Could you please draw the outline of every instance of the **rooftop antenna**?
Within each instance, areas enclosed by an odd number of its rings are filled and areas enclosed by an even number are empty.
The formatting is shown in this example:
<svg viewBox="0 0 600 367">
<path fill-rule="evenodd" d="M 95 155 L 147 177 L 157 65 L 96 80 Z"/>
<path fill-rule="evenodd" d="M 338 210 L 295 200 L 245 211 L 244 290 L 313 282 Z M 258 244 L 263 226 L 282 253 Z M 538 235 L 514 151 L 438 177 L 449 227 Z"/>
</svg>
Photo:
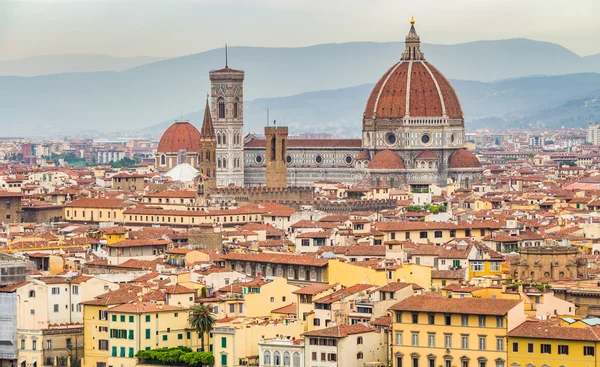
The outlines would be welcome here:
<svg viewBox="0 0 600 367">
<path fill-rule="evenodd" d="M 225 67 L 227 68 L 228 66 L 228 51 L 227 44 L 225 44 L 225 51 L 226 63 Z"/>
</svg>

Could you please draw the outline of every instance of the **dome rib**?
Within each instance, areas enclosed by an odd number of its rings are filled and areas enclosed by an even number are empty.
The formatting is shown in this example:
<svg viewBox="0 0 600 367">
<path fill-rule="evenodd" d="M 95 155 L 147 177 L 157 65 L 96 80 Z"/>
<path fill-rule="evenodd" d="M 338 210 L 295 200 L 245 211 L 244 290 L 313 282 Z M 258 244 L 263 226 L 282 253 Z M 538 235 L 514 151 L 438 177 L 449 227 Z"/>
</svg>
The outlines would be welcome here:
<svg viewBox="0 0 600 367">
<path fill-rule="evenodd" d="M 185 150 L 189 152 L 200 152 L 200 142 L 201 136 L 199 131 L 187 121 L 178 121 L 169 127 L 162 136 L 158 145 L 157 152 L 160 153 L 176 153 L 181 150 Z"/>
<path fill-rule="evenodd" d="M 480 168 L 481 164 L 478 158 L 472 153 L 463 148 L 459 149 L 451 155 L 448 162 L 448 166 L 450 169 L 465 168 Z"/>
<path fill-rule="evenodd" d="M 368 165 L 368 169 L 373 169 L 377 170 L 381 169 L 390 170 L 398 170 L 405 169 L 404 163 L 402 159 L 399 155 L 394 152 L 390 150 L 384 150 L 375 154 L 375 155 Z"/>
</svg>

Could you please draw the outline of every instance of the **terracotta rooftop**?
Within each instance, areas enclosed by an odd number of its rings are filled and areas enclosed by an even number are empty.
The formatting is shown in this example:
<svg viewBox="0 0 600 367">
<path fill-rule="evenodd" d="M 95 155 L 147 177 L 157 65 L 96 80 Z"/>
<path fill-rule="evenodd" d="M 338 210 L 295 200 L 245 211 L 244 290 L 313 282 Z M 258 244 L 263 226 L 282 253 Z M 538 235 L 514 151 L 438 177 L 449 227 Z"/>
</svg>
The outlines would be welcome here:
<svg viewBox="0 0 600 367">
<path fill-rule="evenodd" d="M 492 299 L 478 298 L 450 298 L 423 296 L 413 296 L 402 301 L 392 306 L 390 310 L 405 311 L 432 312 L 462 314 L 489 315 L 504 315 L 522 302 L 518 300 Z"/>
<path fill-rule="evenodd" d="M 351 335 L 365 333 L 375 331 L 372 328 L 363 324 L 357 324 L 353 325 L 343 325 L 331 327 L 323 329 L 315 330 L 304 333 L 302 336 L 307 337 L 329 337 L 338 338 L 345 337 Z"/>
</svg>

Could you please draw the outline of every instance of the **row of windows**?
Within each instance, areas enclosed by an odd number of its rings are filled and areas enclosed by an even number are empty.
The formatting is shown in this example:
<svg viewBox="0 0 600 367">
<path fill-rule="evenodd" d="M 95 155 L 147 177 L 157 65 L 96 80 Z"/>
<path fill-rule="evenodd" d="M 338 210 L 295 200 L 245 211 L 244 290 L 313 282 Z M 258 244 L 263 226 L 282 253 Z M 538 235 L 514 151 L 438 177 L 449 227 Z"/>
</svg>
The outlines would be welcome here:
<svg viewBox="0 0 600 367">
<path fill-rule="evenodd" d="M 539 352 L 542 354 L 552 354 L 552 344 L 540 344 Z M 583 356 L 595 356 L 595 346 L 583 346 Z M 557 345 L 557 353 L 560 355 L 569 355 L 569 345 Z M 535 353 L 534 343 L 527 343 L 527 353 Z M 512 342 L 512 352 L 519 352 L 519 342 Z"/>
<path fill-rule="evenodd" d="M 429 231 L 419 231 L 419 239 L 427 239 L 429 235 Z M 443 231 L 439 230 L 434 231 L 434 238 L 443 238 Z M 406 240 L 410 240 L 412 231 L 404 232 Z M 456 230 L 450 230 L 449 237 L 454 238 L 456 237 Z M 471 237 L 471 229 L 465 229 L 465 237 Z M 390 232 L 390 239 L 392 240 L 396 239 L 396 232 Z M 480 229 L 480 235 L 485 237 L 486 233 L 486 229 Z"/>
<path fill-rule="evenodd" d="M 51 339 L 47 340 L 46 341 L 46 348 L 44 349 L 48 350 L 53 349 L 53 343 Z M 26 349 L 26 339 L 27 338 L 23 337 L 20 342 L 20 349 L 23 349 L 22 350 Z M 71 348 L 73 346 L 71 338 L 66 338 L 65 343 L 67 348 Z M 32 339 L 32 350 L 37 350 L 37 339 Z"/>
<path fill-rule="evenodd" d="M 118 347 L 117 346 L 113 346 L 111 355 L 114 357 L 123 357 L 134 358 L 135 352 L 134 353 L 134 348 L 129 348 L 129 351 L 127 355 L 126 353 L 126 348 L 124 347 L 120 347 L 120 353 L 117 353 L 118 349 Z"/>
<path fill-rule="evenodd" d="M 260 364 L 263 364 L 267 366 L 271 365 L 276 366 L 290 366 L 290 359 L 293 359 L 292 367 L 300 367 L 300 362 L 301 360 L 300 353 L 296 352 L 293 355 L 288 352 L 284 352 L 283 354 L 278 351 L 274 351 L 272 355 L 270 351 L 266 351 L 263 353 L 264 363 Z"/>
<path fill-rule="evenodd" d="M 177 223 L 177 217 L 151 216 L 145 215 L 145 222 L 154 222 L 173 223 Z M 244 216 L 236 216 L 235 222 L 240 222 L 240 217 L 242 222 L 246 222 L 246 218 L 250 221 L 252 221 L 252 215 Z M 138 220 L 138 215 L 129 215 L 129 221 L 144 221 L 144 216 L 140 215 Z M 224 223 L 228 222 L 234 222 L 234 216 L 225 216 L 222 218 Z M 213 217 L 213 222 L 219 223 L 221 218 L 222 217 Z M 255 221 L 259 221 L 259 216 L 255 214 L 254 219 Z M 184 217 L 179 217 L 180 223 L 184 223 Z M 191 223 L 194 224 L 195 222 L 195 217 L 191 217 Z"/>
<path fill-rule="evenodd" d="M 461 358 L 460 363 L 460 367 L 470 367 L 474 365 L 478 367 L 488 367 L 488 362 L 486 358 L 482 357 L 477 359 L 476 364 L 470 364 L 471 361 L 467 358 Z M 410 367 L 420 367 L 420 357 L 417 355 L 411 355 L 409 359 Z M 426 367 L 437 367 L 436 362 L 435 356 L 426 356 Z M 445 357 L 442 364 L 439 366 L 446 367 L 454 367 L 454 365 L 451 358 Z M 396 362 L 395 367 L 404 367 L 404 357 L 400 356 L 396 356 Z M 505 367 L 505 361 L 500 359 L 494 361 L 496 367 Z"/>
<path fill-rule="evenodd" d="M 79 294 L 79 286 L 75 285 L 72 285 L 71 288 L 72 294 L 75 295 Z M 54 295 L 60 295 L 60 287 L 52 287 L 51 290 L 51 294 Z M 32 290 L 29 292 L 29 296 L 30 298 L 35 297 L 35 292 L 36 291 Z M 67 291 L 67 288 L 65 288 L 65 291 Z"/>
<path fill-rule="evenodd" d="M 448 349 L 453 348 L 453 334 L 449 333 L 443 333 L 443 347 Z M 478 335 L 477 350 L 488 350 L 487 345 L 487 335 Z M 441 346 L 436 343 L 436 333 L 427 333 L 427 347 L 432 348 Z M 460 349 L 470 349 L 469 344 L 470 335 L 466 334 L 460 334 Z M 411 332 L 410 346 L 425 346 L 420 344 L 419 332 Z M 404 345 L 403 340 L 403 331 L 395 331 L 395 345 L 401 346 Z M 496 337 L 495 351 L 504 351 L 504 337 Z"/>
<path fill-rule="evenodd" d="M 416 324 L 420 323 L 420 322 L 424 323 L 423 314 L 414 311 L 411 315 L 411 323 Z M 477 327 L 488 327 L 488 320 L 489 316 L 479 315 Z M 469 323 L 470 315 L 461 315 L 461 322 L 460 326 L 466 327 L 467 326 L 476 326 Z M 495 316 L 495 328 L 504 328 L 504 317 L 500 316 Z M 432 325 L 436 324 L 436 313 L 428 313 L 426 320 L 427 324 Z M 443 314 L 443 324 L 447 326 L 452 326 L 452 314 Z M 396 319 L 396 323 L 402 323 L 402 312 L 396 312 L 395 315 Z M 437 319 L 441 318 L 438 315 Z"/>
</svg>

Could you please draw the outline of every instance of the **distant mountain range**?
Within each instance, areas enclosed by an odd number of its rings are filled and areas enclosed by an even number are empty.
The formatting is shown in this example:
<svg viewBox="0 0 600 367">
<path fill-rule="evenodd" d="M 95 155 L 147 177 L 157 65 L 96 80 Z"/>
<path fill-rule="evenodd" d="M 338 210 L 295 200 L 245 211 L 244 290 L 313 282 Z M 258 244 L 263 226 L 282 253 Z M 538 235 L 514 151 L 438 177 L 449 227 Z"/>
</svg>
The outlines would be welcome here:
<svg viewBox="0 0 600 367">
<path fill-rule="evenodd" d="M 163 60 L 162 58 L 144 56 L 134 57 L 115 57 L 104 55 L 82 54 L 68 54 L 66 55 L 55 55 L 39 56 L 16 60 L 0 61 L 0 76 L 35 76 L 53 74 L 77 72 L 117 71 L 121 71 L 142 65 Z"/>
<path fill-rule="evenodd" d="M 543 76 L 529 77 L 492 82 L 480 82 L 457 80 L 450 80 L 458 94 L 465 114 L 468 128 L 479 128 L 483 127 L 495 129 L 522 126 L 534 128 L 567 126 L 582 127 L 593 121 L 600 121 L 600 73 L 581 73 L 558 76 Z M 304 93 L 288 97 L 256 99 L 245 103 L 244 116 L 247 131 L 261 133 L 266 121 L 266 108 L 270 113 L 270 123 L 275 119 L 281 124 L 289 125 L 291 132 L 327 132 L 339 135 L 359 135 L 361 130 L 361 121 L 365 103 L 374 84 L 364 84 L 355 87 Z M 203 114 L 203 110 L 183 115 L 182 118 L 190 120 L 197 126 L 201 125 Z M 146 131 L 161 133 L 174 122 L 170 120 L 152 126 Z"/>
<path fill-rule="evenodd" d="M 3 128 L 3 135 L 18 134 L 49 136 L 79 132 L 120 131 L 135 132 L 162 121 L 170 120 L 201 108 L 209 88 L 208 71 L 224 66 L 223 48 L 197 54 L 159 61 L 118 72 L 98 72 L 70 73 L 30 77 L 0 76 L 0 124 Z M 273 108 L 273 118 L 285 119 L 288 125 L 309 126 L 336 131 L 336 123 L 343 132 L 346 124 L 359 124 L 369 87 L 363 84 L 374 83 L 399 57 L 404 47 L 402 43 L 366 43 L 328 44 L 297 48 L 230 47 L 229 52 L 229 66 L 246 71 L 245 91 L 246 109 L 245 121 L 251 129 L 264 124 L 266 107 Z M 561 104 L 566 102 L 561 91 L 566 90 L 571 98 L 583 98 L 587 96 L 576 94 L 600 88 L 600 84 L 590 87 L 595 81 L 581 77 L 574 86 L 569 78 L 556 80 L 555 90 L 548 90 L 535 79 L 501 81 L 499 86 L 489 82 L 500 79 L 521 78 L 533 75 L 556 75 L 600 71 L 600 55 L 581 57 L 556 44 L 521 39 L 482 41 L 454 45 L 422 45 L 426 58 L 449 78 L 473 81 L 454 82 L 468 119 L 482 119 L 528 108 L 536 101 Z M 293 105 L 303 99 L 318 113 L 310 112 L 305 106 Z M 518 83 L 531 83 L 530 94 L 525 94 Z M 503 88 L 504 83 L 514 83 L 514 89 Z M 288 103 L 287 111 L 277 106 Z"/>
</svg>

